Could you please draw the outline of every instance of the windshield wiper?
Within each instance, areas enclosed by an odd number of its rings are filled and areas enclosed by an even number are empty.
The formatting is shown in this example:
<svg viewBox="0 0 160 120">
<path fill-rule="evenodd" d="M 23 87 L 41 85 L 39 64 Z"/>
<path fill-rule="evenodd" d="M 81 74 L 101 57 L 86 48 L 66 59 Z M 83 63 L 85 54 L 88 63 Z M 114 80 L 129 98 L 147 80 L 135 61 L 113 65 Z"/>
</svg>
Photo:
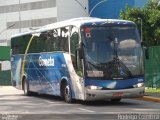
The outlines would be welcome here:
<svg viewBox="0 0 160 120">
<path fill-rule="evenodd" d="M 118 53 L 118 39 L 116 38 L 114 33 L 113 32 L 114 39 L 113 37 L 109 37 L 109 39 L 113 42 L 112 46 L 113 44 L 113 60 L 107 63 L 111 65 L 108 65 L 113 69 L 108 70 L 110 71 L 106 70 L 110 73 L 108 74 L 113 74 L 112 78 L 113 77 L 124 77 L 122 78 L 132 76 L 132 74 L 130 70 L 126 66 L 119 58 Z"/>
<path fill-rule="evenodd" d="M 118 41 L 116 37 L 113 42 L 114 43 L 113 48 L 113 61 L 117 64 L 119 65 L 117 66 L 118 68 L 119 73 L 120 71 L 120 75 L 125 76 L 132 76 L 132 73 L 131 72 L 126 66 L 119 58 L 118 53 Z"/>
</svg>

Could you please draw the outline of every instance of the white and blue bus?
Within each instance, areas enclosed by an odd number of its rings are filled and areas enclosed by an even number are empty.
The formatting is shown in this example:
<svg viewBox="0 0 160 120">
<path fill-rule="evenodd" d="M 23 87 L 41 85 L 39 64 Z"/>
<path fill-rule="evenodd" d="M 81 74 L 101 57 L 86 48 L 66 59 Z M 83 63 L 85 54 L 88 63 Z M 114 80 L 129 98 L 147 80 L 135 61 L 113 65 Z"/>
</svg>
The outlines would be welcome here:
<svg viewBox="0 0 160 120">
<path fill-rule="evenodd" d="M 143 55 L 143 51 L 141 46 L 141 42 L 135 23 L 130 21 L 109 19 L 89 18 L 78 18 L 51 24 L 30 32 L 18 34 L 11 37 L 11 75 L 12 84 L 18 88 L 24 90 L 24 94 L 29 95 L 35 92 L 41 94 L 48 94 L 56 96 L 61 96 L 67 102 L 71 102 L 75 99 L 85 101 L 102 100 L 120 101 L 123 98 L 140 97 L 144 95 L 144 78 Z"/>
</svg>

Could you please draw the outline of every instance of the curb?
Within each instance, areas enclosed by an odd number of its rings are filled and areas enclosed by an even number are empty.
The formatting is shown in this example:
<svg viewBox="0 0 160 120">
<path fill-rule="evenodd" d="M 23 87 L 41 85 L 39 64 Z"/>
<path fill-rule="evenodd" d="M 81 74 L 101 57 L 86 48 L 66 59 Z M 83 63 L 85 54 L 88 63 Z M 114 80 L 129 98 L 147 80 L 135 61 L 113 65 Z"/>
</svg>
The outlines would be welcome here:
<svg viewBox="0 0 160 120">
<path fill-rule="evenodd" d="M 149 96 L 144 96 L 140 98 L 136 98 L 134 99 L 147 101 L 154 102 L 160 102 L 160 98 L 153 97 Z"/>
</svg>

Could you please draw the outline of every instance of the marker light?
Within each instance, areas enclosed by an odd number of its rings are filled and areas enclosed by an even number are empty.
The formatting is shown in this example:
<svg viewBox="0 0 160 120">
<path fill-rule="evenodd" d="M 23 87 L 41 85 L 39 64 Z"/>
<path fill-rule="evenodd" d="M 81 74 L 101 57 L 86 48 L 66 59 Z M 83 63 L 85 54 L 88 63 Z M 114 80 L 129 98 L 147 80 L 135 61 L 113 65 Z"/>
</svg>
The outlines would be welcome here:
<svg viewBox="0 0 160 120">
<path fill-rule="evenodd" d="M 92 86 L 87 86 L 88 89 L 95 90 L 101 90 L 102 88 L 102 87 L 91 85 Z"/>
<path fill-rule="evenodd" d="M 139 83 L 137 84 L 132 86 L 135 88 L 143 87 L 144 85 L 144 83 Z"/>
</svg>

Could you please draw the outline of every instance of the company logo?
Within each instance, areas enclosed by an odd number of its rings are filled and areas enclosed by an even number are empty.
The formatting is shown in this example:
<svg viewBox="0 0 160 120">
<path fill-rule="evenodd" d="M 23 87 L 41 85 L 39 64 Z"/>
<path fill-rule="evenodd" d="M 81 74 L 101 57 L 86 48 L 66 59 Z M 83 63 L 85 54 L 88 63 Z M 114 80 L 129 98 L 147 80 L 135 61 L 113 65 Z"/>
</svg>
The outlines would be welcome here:
<svg viewBox="0 0 160 120">
<path fill-rule="evenodd" d="M 54 59 L 50 57 L 51 58 L 45 59 L 47 58 L 42 58 L 40 55 L 38 62 L 39 62 L 39 66 L 54 66 Z"/>
</svg>

